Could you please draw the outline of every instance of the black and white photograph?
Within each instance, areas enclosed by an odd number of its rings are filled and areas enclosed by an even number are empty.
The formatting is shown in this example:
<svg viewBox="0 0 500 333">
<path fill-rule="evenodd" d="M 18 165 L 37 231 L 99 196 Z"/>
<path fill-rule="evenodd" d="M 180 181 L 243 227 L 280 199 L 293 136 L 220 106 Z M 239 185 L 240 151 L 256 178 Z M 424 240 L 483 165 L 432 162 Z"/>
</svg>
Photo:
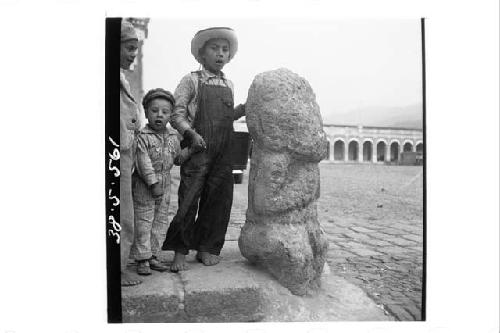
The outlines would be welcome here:
<svg viewBox="0 0 500 333">
<path fill-rule="evenodd" d="M 8 0 L 0 2 L 2 35 L 2 150 L 2 271 L 0 286 L 0 333 L 87 333 L 102 332 L 129 333 L 167 332 L 182 333 L 418 333 L 498 333 L 500 328 L 499 225 L 499 2 L 486 0 L 346 0 L 178 0 L 50 1 Z"/>
<path fill-rule="evenodd" d="M 107 24 L 120 24 L 120 219 L 121 321 L 126 322 L 394 321 L 425 321 L 424 192 L 425 185 L 424 60 L 424 19 L 348 20 L 255 19 L 237 20 L 219 19 L 177 20 L 154 18 L 127 17 L 108 19 Z M 115 231 L 109 222 L 108 238 L 115 239 Z"/>
</svg>

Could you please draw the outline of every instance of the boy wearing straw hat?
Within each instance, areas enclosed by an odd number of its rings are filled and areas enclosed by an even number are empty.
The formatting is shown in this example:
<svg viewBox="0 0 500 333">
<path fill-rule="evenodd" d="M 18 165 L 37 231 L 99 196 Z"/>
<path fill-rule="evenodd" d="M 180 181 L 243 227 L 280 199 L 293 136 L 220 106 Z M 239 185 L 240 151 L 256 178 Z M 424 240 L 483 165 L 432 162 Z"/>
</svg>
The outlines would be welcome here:
<svg viewBox="0 0 500 333">
<path fill-rule="evenodd" d="M 175 251 L 174 261 L 171 266 L 171 271 L 175 272 L 186 269 L 185 255 L 192 249 L 197 250 L 197 260 L 208 266 L 217 264 L 220 260 L 219 254 L 223 246 L 229 220 L 233 196 L 233 181 L 230 148 L 233 132 L 233 121 L 244 115 L 245 111 L 244 104 L 234 109 L 233 84 L 222 72 L 223 67 L 232 59 L 237 51 L 238 43 L 235 33 L 230 27 L 213 27 L 197 32 L 191 43 L 191 53 L 204 69 L 192 72 L 183 77 L 174 94 L 176 102 L 171 121 L 172 126 L 184 137 L 183 143 L 188 144 L 195 153 L 181 166 L 181 180 L 178 191 L 179 208 L 169 227 L 163 249 Z"/>
</svg>

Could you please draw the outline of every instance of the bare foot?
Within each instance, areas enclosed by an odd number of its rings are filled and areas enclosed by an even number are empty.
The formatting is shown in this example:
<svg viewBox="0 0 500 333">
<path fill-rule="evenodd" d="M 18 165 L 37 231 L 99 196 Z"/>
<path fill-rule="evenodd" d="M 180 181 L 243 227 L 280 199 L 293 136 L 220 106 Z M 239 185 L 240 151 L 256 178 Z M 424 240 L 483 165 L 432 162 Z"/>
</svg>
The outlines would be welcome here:
<svg viewBox="0 0 500 333">
<path fill-rule="evenodd" d="M 216 255 L 214 255 L 204 251 L 197 252 L 196 259 L 204 264 L 204 265 L 209 266 L 215 265 L 219 263 L 220 261 L 220 257 Z"/>
<path fill-rule="evenodd" d="M 142 280 L 136 278 L 131 275 L 130 273 L 126 272 L 121 272 L 121 286 L 125 287 L 134 286 L 139 284 L 142 283 Z"/>
<path fill-rule="evenodd" d="M 185 261 L 185 255 L 181 253 L 175 251 L 174 260 L 171 266 L 170 265 L 170 269 L 172 272 L 176 272 L 180 271 L 188 269 Z"/>
</svg>

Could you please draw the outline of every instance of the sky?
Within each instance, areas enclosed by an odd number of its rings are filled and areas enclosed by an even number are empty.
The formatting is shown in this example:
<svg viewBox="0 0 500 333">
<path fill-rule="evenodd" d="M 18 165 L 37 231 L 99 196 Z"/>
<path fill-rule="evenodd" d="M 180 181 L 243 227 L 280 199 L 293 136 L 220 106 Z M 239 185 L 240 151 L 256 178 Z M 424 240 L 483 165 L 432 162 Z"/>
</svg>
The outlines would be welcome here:
<svg viewBox="0 0 500 333">
<path fill-rule="evenodd" d="M 422 101 L 421 41 L 420 18 L 402 20 L 390 19 L 324 20 L 300 19 L 208 19 L 156 19 L 150 19 L 148 37 L 144 44 L 144 68 L 143 81 L 145 90 L 161 87 L 173 92 L 184 75 L 200 67 L 190 52 L 191 39 L 198 30 L 213 26 L 228 26 L 234 29 L 238 37 L 239 47 L 234 59 L 222 69 L 235 85 L 235 104 L 244 103 L 253 78 L 261 72 L 285 67 L 305 78 L 311 84 L 324 119 L 332 120 L 337 115 L 360 109 L 368 110 L 372 107 L 401 107 L 418 104 Z"/>
</svg>

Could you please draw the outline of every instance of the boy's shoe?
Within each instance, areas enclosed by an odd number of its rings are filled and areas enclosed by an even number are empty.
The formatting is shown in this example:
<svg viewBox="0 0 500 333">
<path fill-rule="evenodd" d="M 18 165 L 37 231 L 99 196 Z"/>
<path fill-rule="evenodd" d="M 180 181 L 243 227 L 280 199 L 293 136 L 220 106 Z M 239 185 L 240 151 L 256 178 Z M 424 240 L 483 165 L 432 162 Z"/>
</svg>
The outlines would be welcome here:
<svg viewBox="0 0 500 333">
<path fill-rule="evenodd" d="M 137 273 L 140 275 L 151 275 L 150 265 L 148 260 L 142 260 L 137 262 Z"/>
<path fill-rule="evenodd" d="M 166 265 L 160 262 L 156 257 L 151 257 L 153 258 L 149 259 L 149 265 L 150 269 L 155 270 L 161 272 L 165 271 L 169 269 L 169 266 Z"/>
</svg>

